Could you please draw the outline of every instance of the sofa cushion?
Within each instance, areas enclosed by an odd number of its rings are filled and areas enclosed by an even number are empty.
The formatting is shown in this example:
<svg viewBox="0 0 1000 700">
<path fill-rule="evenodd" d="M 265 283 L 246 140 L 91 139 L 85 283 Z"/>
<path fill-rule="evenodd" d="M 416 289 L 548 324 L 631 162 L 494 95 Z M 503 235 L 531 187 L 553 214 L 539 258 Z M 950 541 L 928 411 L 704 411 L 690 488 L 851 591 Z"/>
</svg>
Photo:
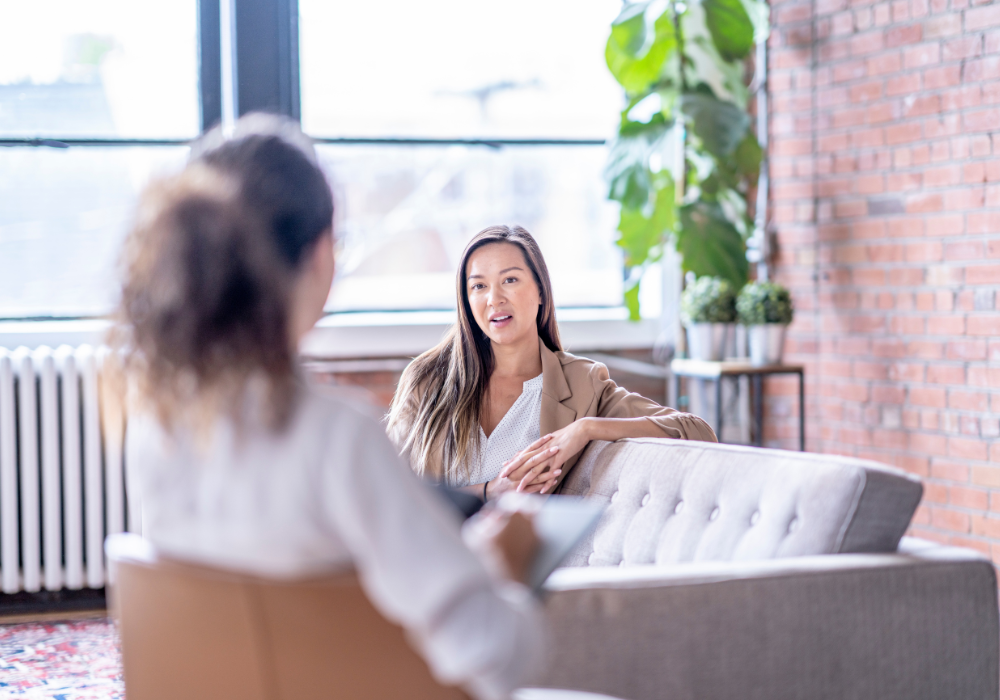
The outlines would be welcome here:
<svg viewBox="0 0 1000 700">
<path fill-rule="evenodd" d="M 894 552 L 922 496 L 922 483 L 907 474 L 872 462 L 846 457 L 666 439 L 643 438 L 590 444 L 559 492 L 604 500 L 609 508 L 597 529 L 564 563 L 569 566 L 647 565 L 694 561 L 744 560 L 850 552 Z"/>
</svg>

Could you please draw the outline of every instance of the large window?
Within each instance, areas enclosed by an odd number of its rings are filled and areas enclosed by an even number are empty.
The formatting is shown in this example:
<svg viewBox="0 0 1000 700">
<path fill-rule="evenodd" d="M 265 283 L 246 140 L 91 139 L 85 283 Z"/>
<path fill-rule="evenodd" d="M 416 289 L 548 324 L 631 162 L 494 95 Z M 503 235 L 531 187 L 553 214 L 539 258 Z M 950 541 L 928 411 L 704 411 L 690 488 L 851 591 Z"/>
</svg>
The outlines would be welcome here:
<svg viewBox="0 0 1000 700">
<path fill-rule="evenodd" d="M 113 301 L 117 252 L 139 190 L 154 172 L 178 167 L 187 152 L 182 143 L 199 132 L 199 93 L 197 67 L 196 2 L 187 0 L 156 3 L 125 0 L 0 0 L 0 135 L 8 147 L 0 147 L 0 318 L 95 316 L 106 313 Z M 60 147 L 59 139 L 107 144 Z M 50 145 L 30 146 L 31 138 L 47 139 Z M 130 145 L 147 141 L 153 146 Z"/>
<path fill-rule="evenodd" d="M 339 260 L 329 311 L 448 309 L 454 304 L 454 271 L 460 251 L 475 232 L 492 223 L 522 224 L 537 236 L 548 261 L 559 306 L 619 306 L 622 292 L 622 262 L 614 241 L 615 216 L 600 175 L 606 155 L 603 141 L 613 130 L 621 104 L 621 93 L 603 65 L 603 48 L 609 24 L 621 6 L 618 0 L 519 0 L 490 4 L 453 0 L 354 2 L 262 0 L 233 4 L 235 112 L 264 108 L 301 116 L 304 129 L 318 141 L 319 156 L 333 183 L 338 208 Z M 132 214 L 136 195 L 154 174 L 179 168 L 187 154 L 186 142 L 220 115 L 219 0 L 139 2 L 128 0 L 0 0 L 0 318 L 101 316 L 114 304 L 117 251 Z"/>
<path fill-rule="evenodd" d="M 613 130 L 621 105 L 621 92 L 603 64 L 603 49 L 610 21 L 621 8 L 617 0 L 518 0 L 489 4 L 452 0 L 426 2 L 332 3 L 325 0 L 300 0 L 302 123 L 308 133 L 335 143 L 319 149 L 339 195 L 343 248 L 330 308 L 336 310 L 451 308 L 454 304 L 454 270 L 463 247 L 477 230 L 494 223 L 522 224 L 538 238 L 550 267 L 559 306 L 618 306 L 622 297 L 622 261 L 614 242 L 614 211 L 606 199 L 601 172 L 606 153 L 601 143 Z"/>
</svg>

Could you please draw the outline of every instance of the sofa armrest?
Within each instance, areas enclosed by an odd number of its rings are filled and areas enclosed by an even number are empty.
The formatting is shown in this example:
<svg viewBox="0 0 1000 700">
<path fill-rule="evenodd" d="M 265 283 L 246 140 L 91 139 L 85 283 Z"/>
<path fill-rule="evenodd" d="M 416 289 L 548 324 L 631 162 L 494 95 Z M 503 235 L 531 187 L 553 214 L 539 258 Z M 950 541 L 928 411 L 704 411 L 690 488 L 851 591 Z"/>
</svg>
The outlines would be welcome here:
<svg viewBox="0 0 1000 700">
<path fill-rule="evenodd" d="M 883 555 L 833 555 L 747 562 L 709 562 L 660 567 L 585 567 L 558 570 L 546 584 L 546 610 L 557 655 L 540 685 L 588 690 L 638 700 L 658 698 L 712 700 L 727 698 L 778 700 L 782 698 L 912 700 L 958 698 L 997 700 L 1000 683 L 1000 651 L 995 573 L 991 563 L 969 550 L 910 542 L 905 543 L 907 553 Z"/>
</svg>

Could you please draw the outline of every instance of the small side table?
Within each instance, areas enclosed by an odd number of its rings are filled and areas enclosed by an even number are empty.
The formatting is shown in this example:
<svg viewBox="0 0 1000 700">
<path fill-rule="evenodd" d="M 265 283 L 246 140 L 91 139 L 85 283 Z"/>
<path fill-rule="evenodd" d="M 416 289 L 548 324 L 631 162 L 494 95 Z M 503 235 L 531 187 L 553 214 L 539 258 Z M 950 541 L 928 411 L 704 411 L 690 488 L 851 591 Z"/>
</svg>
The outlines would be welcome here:
<svg viewBox="0 0 1000 700">
<path fill-rule="evenodd" d="M 671 369 L 675 377 L 677 397 L 681 394 L 681 377 L 711 380 L 715 382 L 716 396 L 716 424 L 718 433 L 721 437 L 723 424 L 722 395 L 722 378 L 748 376 L 753 384 L 754 444 L 762 447 L 763 439 L 763 378 L 768 375 L 797 374 L 799 379 L 799 432 L 800 452 L 805 450 L 804 366 L 800 365 L 777 364 L 773 365 L 756 366 L 745 360 L 737 360 L 716 362 L 686 359 L 676 359 L 671 362 Z"/>
</svg>

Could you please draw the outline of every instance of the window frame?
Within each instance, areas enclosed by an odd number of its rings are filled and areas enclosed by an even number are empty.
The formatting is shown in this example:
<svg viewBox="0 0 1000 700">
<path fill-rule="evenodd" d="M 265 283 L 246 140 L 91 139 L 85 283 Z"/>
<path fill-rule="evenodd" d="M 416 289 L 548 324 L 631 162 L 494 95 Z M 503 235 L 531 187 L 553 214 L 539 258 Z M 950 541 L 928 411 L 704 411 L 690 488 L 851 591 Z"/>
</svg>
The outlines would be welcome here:
<svg viewBox="0 0 1000 700">
<path fill-rule="evenodd" d="M 254 111 L 266 111 L 300 119 L 298 0 L 256 0 L 252 4 L 230 0 L 197 0 L 198 64 L 201 132 L 214 128 L 229 114 L 239 116 Z M 413 312 L 329 313 L 302 347 L 305 355 L 316 358 L 411 356 L 436 343 L 453 319 L 453 312 Z M 628 321 L 623 306 L 597 309 L 558 309 L 558 314 L 568 347 L 595 350 L 651 347 L 662 333 L 661 319 L 647 319 L 638 323 Z M 100 343 L 109 322 L 106 318 L 49 316 L 30 318 L 0 318 L 0 347 Z M 316 144 L 422 146 L 465 145 L 496 149 L 508 146 L 605 146 L 605 139 L 507 138 L 357 138 L 311 135 Z M 32 137 L 15 137 L 0 133 L 0 147 L 54 148 L 186 146 L 192 139 L 106 138 L 53 138 L 42 133 Z M 232 61 L 223 61 L 222 16 L 231 17 Z M 225 104 L 223 65 L 232 65 L 231 104 Z"/>
</svg>

